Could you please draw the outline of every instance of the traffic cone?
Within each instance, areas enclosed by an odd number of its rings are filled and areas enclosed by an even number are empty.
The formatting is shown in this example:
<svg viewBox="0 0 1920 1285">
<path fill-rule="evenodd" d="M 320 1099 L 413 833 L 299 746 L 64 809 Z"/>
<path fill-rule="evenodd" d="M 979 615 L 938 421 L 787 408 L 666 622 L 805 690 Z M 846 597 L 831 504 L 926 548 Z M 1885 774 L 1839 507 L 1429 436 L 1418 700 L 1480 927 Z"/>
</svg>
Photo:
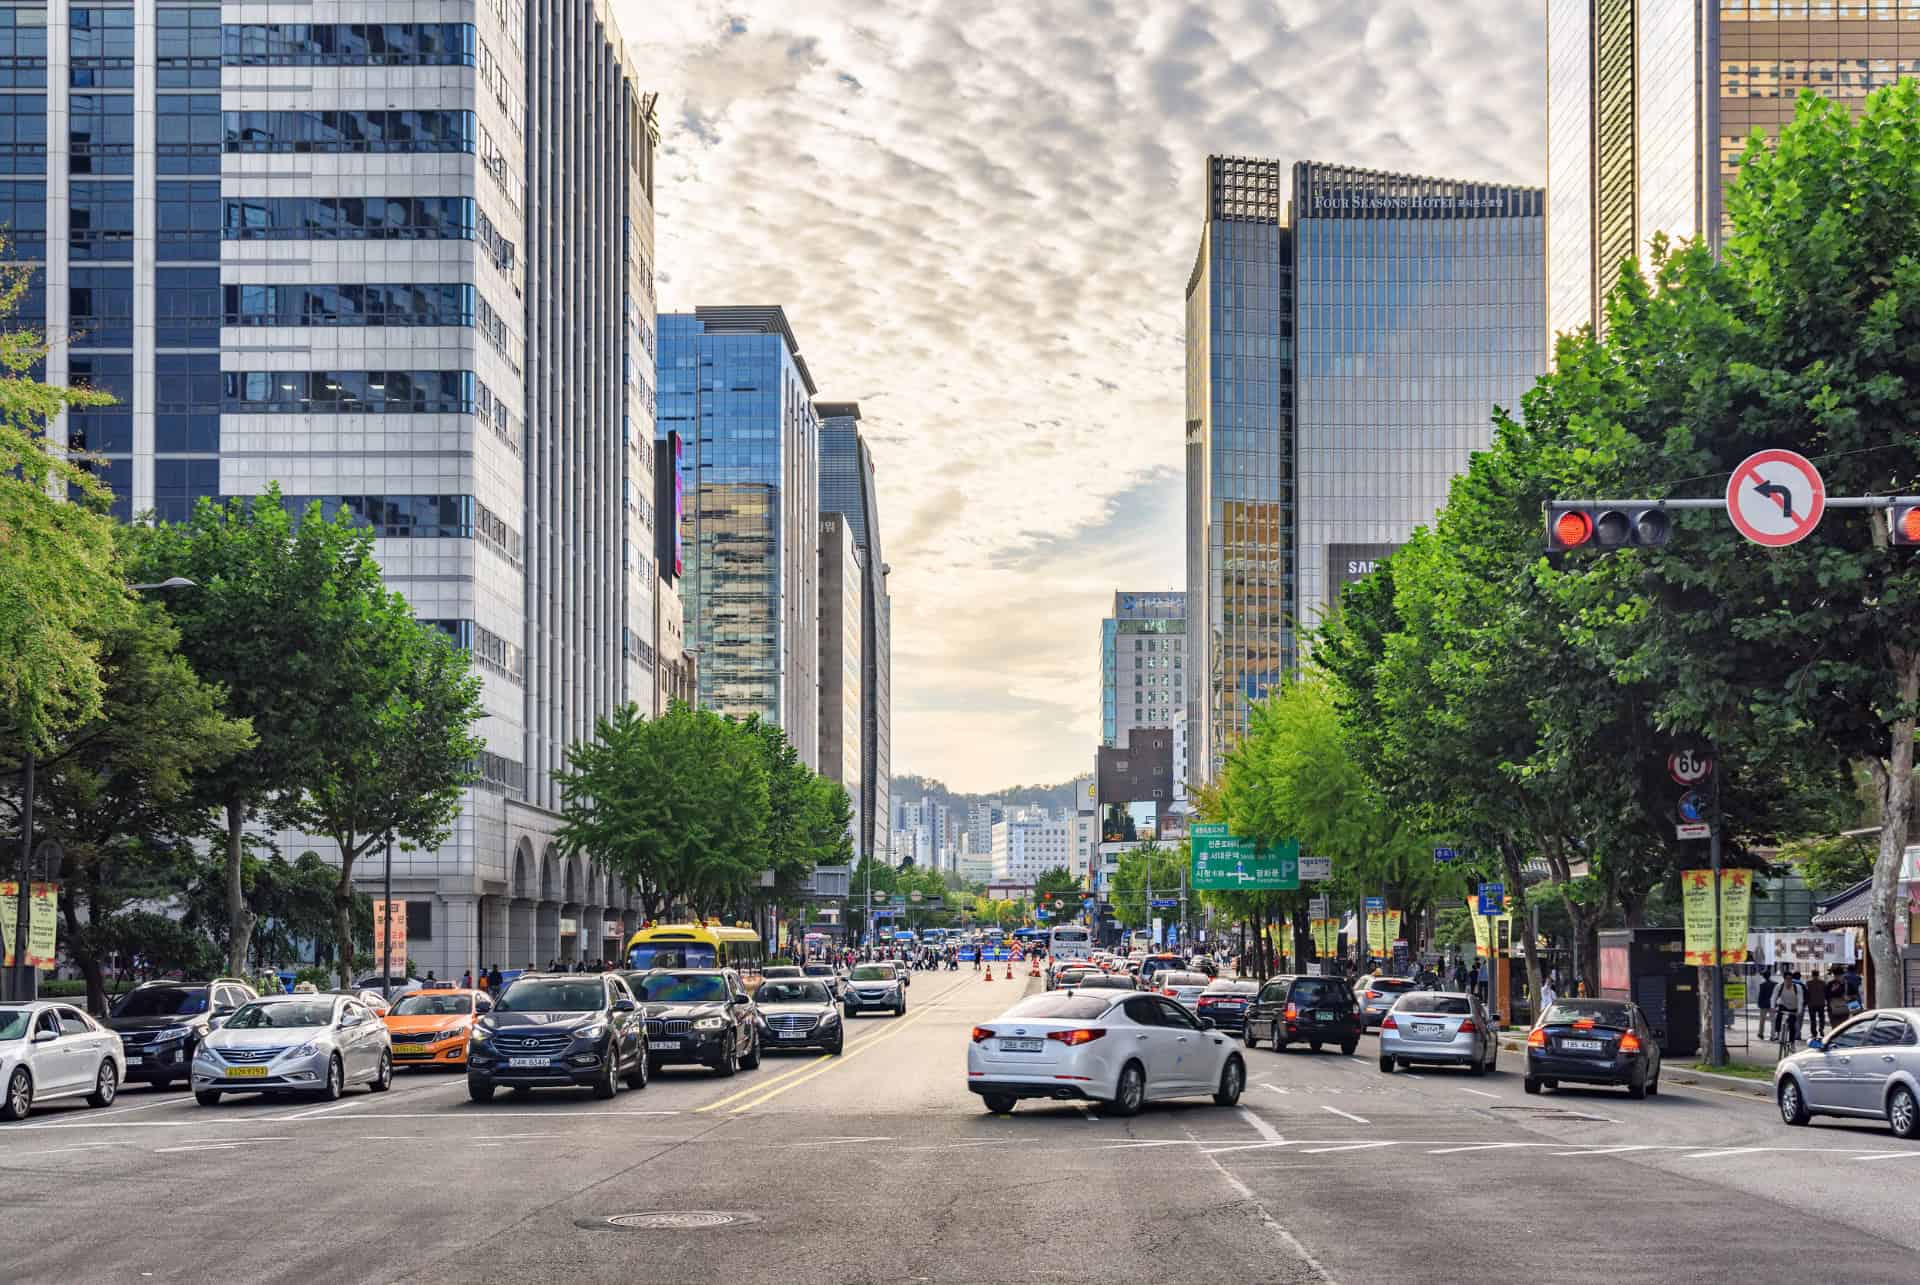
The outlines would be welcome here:
<svg viewBox="0 0 1920 1285">
<path fill-rule="evenodd" d="M 1029 977 L 1037 977 L 1041 975 L 1038 956 L 1037 955 L 1030 958 Z"/>
<path fill-rule="evenodd" d="M 1012 980 L 1011 960 L 1006 963 L 1006 967 L 1005 980 Z"/>
<path fill-rule="evenodd" d="M 990 982 L 994 979 L 991 967 L 989 962 L 984 971 L 984 980 Z"/>
</svg>

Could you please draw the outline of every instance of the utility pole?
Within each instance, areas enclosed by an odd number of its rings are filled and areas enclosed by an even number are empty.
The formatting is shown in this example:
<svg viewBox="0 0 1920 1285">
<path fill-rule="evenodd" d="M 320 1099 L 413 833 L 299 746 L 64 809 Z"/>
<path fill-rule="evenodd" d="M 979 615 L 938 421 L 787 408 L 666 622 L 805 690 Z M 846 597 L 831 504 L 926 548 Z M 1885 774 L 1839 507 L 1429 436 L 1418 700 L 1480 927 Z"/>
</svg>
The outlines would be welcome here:
<svg viewBox="0 0 1920 1285">
<path fill-rule="evenodd" d="M 393 903 L 392 892 L 393 837 L 390 831 L 386 837 L 383 889 L 384 907 L 383 915 L 382 974 L 382 998 L 391 1004 Z"/>
<path fill-rule="evenodd" d="M 1725 1039 L 1725 990 L 1723 977 L 1722 918 L 1721 914 L 1722 834 L 1721 792 L 1718 784 L 1722 771 L 1717 744 L 1710 742 L 1711 770 L 1709 778 L 1711 791 L 1710 865 L 1712 872 L 1712 887 L 1714 934 L 1714 953 L 1711 974 L 1711 1066 L 1726 1066 L 1727 1058 Z"/>
<path fill-rule="evenodd" d="M 30 904 L 36 780 L 36 755 L 30 747 L 24 756 L 22 805 L 23 830 L 19 864 L 13 940 L 15 965 L 11 998 L 28 1002 L 37 998 L 38 969 L 27 960 L 28 935 L 30 928 Z"/>
</svg>

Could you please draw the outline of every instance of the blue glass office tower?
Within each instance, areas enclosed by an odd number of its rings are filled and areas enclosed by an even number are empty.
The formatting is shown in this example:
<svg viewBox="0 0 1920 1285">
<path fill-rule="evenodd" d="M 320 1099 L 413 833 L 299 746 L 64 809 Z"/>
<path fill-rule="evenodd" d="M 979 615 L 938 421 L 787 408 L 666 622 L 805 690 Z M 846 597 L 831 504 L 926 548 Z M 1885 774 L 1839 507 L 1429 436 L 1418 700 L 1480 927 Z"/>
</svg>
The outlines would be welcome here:
<svg viewBox="0 0 1920 1285">
<path fill-rule="evenodd" d="M 891 861 L 890 790 L 890 598 L 888 588 L 889 565 L 883 559 L 875 473 L 871 450 L 857 428 L 861 418 L 857 403 L 815 403 L 820 419 L 820 504 L 822 511 L 844 514 L 865 567 L 862 600 L 862 797 L 858 802 L 863 834 L 861 851 Z"/>
<path fill-rule="evenodd" d="M 809 768 L 818 764 L 818 668 L 819 420 L 811 399 L 817 391 L 782 308 L 775 307 L 697 307 L 693 313 L 660 315 L 658 431 L 681 433 L 690 504 L 682 523 L 686 563 L 680 591 L 684 607 L 686 646 L 696 649 L 699 705 L 741 718 L 754 713 L 781 726 Z"/>
</svg>

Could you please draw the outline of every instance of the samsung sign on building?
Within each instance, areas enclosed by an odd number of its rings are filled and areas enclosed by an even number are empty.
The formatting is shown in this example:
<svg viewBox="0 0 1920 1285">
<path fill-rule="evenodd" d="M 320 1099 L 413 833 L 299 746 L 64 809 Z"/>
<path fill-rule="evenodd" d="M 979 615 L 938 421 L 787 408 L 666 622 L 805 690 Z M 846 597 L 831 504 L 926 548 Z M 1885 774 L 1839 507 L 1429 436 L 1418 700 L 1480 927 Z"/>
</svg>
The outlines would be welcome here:
<svg viewBox="0 0 1920 1285">
<path fill-rule="evenodd" d="M 1401 546 L 1396 544 L 1344 544 L 1337 543 L 1327 545 L 1327 573 L 1325 578 L 1329 607 L 1336 607 L 1345 587 L 1367 577 Z"/>
</svg>

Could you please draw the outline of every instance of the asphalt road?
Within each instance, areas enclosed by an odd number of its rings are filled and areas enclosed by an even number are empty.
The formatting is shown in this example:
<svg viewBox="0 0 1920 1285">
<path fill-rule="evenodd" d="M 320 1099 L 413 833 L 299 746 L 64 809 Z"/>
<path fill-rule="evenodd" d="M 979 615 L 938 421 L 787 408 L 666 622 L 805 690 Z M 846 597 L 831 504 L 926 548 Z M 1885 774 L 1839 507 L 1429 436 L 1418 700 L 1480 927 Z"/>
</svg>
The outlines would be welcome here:
<svg viewBox="0 0 1920 1285">
<path fill-rule="evenodd" d="M 967 1032 L 1038 982 L 987 983 L 966 971 L 917 977 L 906 1018 L 857 1018 L 845 1055 L 779 1054 L 731 1080 L 676 1067 L 606 1103 L 566 1092 L 470 1104 L 462 1077 L 406 1072 L 387 1096 L 357 1092 L 327 1107 L 234 1100 L 203 1110 L 183 1091 L 128 1090 L 110 1110 L 51 1103 L 23 1124 L 0 1126 L 0 1183 L 11 1215 L 0 1279 L 11 1282 L 273 1281 L 1018 1282 L 1394 1282 L 1679 1280 L 1908 1282 L 1920 1277 L 1920 1148 L 1864 1123 L 1786 1128 L 1767 1100 L 1664 1080 L 1661 1097 L 1637 1103 L 1608 1090 L 1523 1096 L 1513 1053 L 1491 1077 L 1437 1071 L 1381 1076 L 1367 1036 L 1358 1056 L 1246 1050 L 1251 1082 L 1240 1108 L 1155 1104 L 1130 1121 L 1069 1104 L 1023 1104 L 1012 1117 L 989 1117 L 963 1085 Z M 643 1230 L 611 1227 L 608 1217 L 644 1213 L 739 1215 L 730 1225 Z"/>
</svg>

